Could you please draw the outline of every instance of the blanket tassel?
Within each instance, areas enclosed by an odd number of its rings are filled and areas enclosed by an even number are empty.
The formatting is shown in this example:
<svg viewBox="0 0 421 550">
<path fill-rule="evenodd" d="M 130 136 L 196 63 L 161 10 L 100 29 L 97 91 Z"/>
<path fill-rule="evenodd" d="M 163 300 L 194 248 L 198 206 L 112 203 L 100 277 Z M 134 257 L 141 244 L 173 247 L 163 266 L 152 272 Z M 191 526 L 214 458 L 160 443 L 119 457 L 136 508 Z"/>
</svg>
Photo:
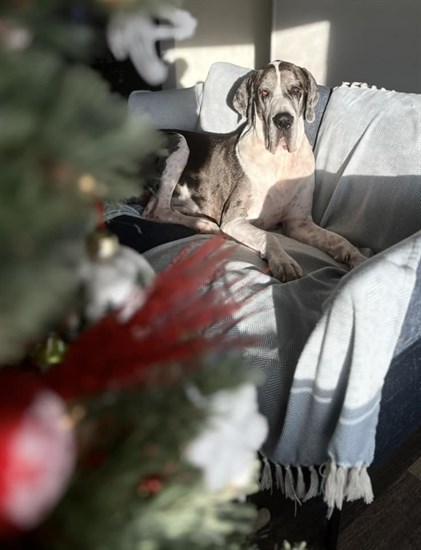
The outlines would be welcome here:
<svg viewBox="0 0 421 550">
<path fill-rule="evenodd" d="M 328 507 L 328 518 L 331 516 L 335 507 L 341 510 L 344 500 L 353 501 L 362 498 L 368 504 L 373 501 L 373 493 L 370 479 L 366 466 L 361 465 L 353 468 L 338 466 L 335 461 L 331 460 L 320 468 L 320 475 L 314 466 L 309 466 L 310 478 L 308 489 L 307 490 L 301 465 L 296 467 L 297 475 L 295 480 L 291 465 L 282 466 L 278 463 L 274 463 L 274 476 L 272 472 L 271 464 L 267 457 L 263 457 L 263 463 L 260 481 L 261 490 L 273 491 L 274 485 L 288 498 L 300 504 L 316 496 L 321 492 Z"/>
<path fill-rule="evenodd" d="M 303 499 L 304 502 L 312 498 L 316 497 L 319 493 L 319 477 L 316 469 L 312 466 L 309 467 L 310 475 L 310 485 L 308 490 Z"/>
<path fill-rule="evenodd" d="M 285 494 L 286 498 L 288 498 L 297 502 L 301 504 L 299 499 L 296 493 L 294 485 L 295 485 L 294 480 L 293 474 L 289 465 L 288 465 L 284 467 L 286 472 L 285 475 Z"/>
<path fill-rule="evenodd" d="M 324 495 L 324 499 L 328 506 L 328 517 L 330 517 L 334 508 L 342 509 L 344 498 L 348 501 L 352 501 L 361 498 L 368 504 L 373 501 L 373 493 L 370 479 L 366 467 L 362 465 L 350 469 L 346 467 L 336 465 L 335 461 L 331 460 L 327 466 L 327 473 L 324 479 L 324 486 L 323 491 Z"/>
<path fill-rule="evenodd" d="M 360 471 L 360 478 L 362 493 L 362 497 L 367 505 L 373 502 L 374 498 L 370 477 L 369 476 L 366 467 L 362 467 Z"/>
<path fill-rule="evenodd" d="M 359 466 L 361 467 L 351 469 L 349 475 L 348 483 L 345 492 L 345 497 L 347 501 L 354 501 L 362 497 L 367 504 L 372 502 L 374 498 L 370 479 L 367 472 L 367 468 L 364 466 Z"/>
<path fill-rule="evenodd" d="M 297 468 L 297 473 L 296 494 L 298 498 L 298 499 L 302 500 L 304 497 L 306 493 L 306 491 L 302 469 L 299 465 Z"/>
<path fill-rule="evenodd" d="M 344 494 L 347 482 L 348 476 L 348 468 L 343 467 L 339 466 L 336 472 L 336 484 L 335 499 L 335 503 L 338 509 L 341 509 L 344 498 Z"/>
<path fill-rule="evenodd" d="M 273 486 L 272 481 L 272 477 L 271 466 L 269 460 L 265 457 L 263 457 L 263 465 L 260 482 L 260 486 L 261 490 L 270 490 L 272 493 Z"/>
<path fill-rule="evenodd" d="M 327 473 L 324 474 L 325 476 L 323 485 L 324 499 L 328 507 L 328 512 L 327 517 L 330 519 L 334 509 L 336 500 L 336 471 L 337 469 L 336 464 L 332 459 L 327 467 Z"/>
<path fill-rule="evenodd" d="M 332 459 L 328 467 L 328 472 L 324 492 L 325 502 L 327 503 L 329 511 L 327 516 L 330 517 L 335 507 L 341 510 L 348 479 L 348 468 L 340 466 L 338 467 Z"/>
<path fill-rule="evenodd" d="M 353 501 L 360 498 L 359 479 L 359 470 L 356 468 L 352 468 L 349 473 L 348 484 L 345 492 L 345 496 L 347 501 Z"/>
<path fill-rule="evenodd" d="M 282 466 L 278 463 L 276 463 L 275 468 L 275 478 L 276 486 L 285 496 L 285 487 L 283 471 Z"/>
</svg>

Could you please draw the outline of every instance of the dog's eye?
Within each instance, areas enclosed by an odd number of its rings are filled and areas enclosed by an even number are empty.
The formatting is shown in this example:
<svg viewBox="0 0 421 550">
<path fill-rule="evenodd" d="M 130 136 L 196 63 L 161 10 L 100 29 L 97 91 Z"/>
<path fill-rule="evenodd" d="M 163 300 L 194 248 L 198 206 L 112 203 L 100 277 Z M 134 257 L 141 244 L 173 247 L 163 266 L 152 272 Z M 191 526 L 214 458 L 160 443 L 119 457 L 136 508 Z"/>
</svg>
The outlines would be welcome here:
<svg viewBox="0 0 421 550">
<path fill-rule="evenodd" d="M 263 98 L 265 98 L 269 96 L 269 91 L 266 89 L 261 89 L 260 92 L 260 96 Z"/>
<path fill-rule="evenodd" d="M 301 89 L 297 86 L 295 86 L 291 88 L 290 93 L 292 96 L 299 97 L 301 96 Z"/>
</svg>

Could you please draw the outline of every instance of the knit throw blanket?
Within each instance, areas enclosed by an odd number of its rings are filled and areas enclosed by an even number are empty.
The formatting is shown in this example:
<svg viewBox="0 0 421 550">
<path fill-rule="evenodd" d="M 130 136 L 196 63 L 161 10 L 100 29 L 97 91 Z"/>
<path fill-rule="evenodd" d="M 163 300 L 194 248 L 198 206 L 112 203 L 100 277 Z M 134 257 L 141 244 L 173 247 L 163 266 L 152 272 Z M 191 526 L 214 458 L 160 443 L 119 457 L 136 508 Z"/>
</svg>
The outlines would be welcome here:
<svg viewBox="0 0 421 550">
<path fill-rule="evenodd" d="M 306 274 L 299 281 L 283 284 L 264 273 L 265 265 L 253 252 L 240 245 L 228 243 L 224 246 L 231 247 L 231 256 L 219 285 L 223 288 L 227 280 L 237 280 L 240 274 L 247 289 L 248 299 L 241 313 L 245 318 L 240 319 L 232 332 L 258 338 L 257 346 L 244 349 L 245 362 L 262 371 L 265 379 L 258 389 L 260 409 L 269 420 L 269 436 L 262 450 L 264 465 L 261 481 L 262 489 L 272 489 L 275 485 L 289 498 L 303 501 L 322 493 L 330 509 L 341 508 L 344 498 L 351 501 L 362 497 L 368 504 L 373 498 L 367 467 L 373 459 L 376 427 L 381 399 L 382 385 L 393 355 L 416 281 L 417 265 L 421 266 L 421 236 L 420 232 L 387 251 L 376 256 L 352 273 L 346 274 L 342 268 L 319 253 L 281 237 L 288 252 L 300 260 Z M 208 237 L 198 236 L 163 245 L 144 254 L 158 272 L 173 261 L 185 246 L 201 242 Z M 418 276 L 421 289 L 421 267 Z"/>
<path fill-rule="evenodd" d="M 412 296 L 421 293 L 421 115 L 421 96 L 351 86 L 335 89 L 327 109 L 316 147 L 317 185 L 313 214 L 317 223 L 344 235 L 360 247 L 366 247 L 377 254 L 359 269 L 343 277 L 327 301 L 323 303 L 321 315 L 305 342 L 294 371 L 285 413 L 274 415 L 283 424 L 268 442 L 265 455 L 275 463 L 275 479 L 288 497 L 307 500 L 321 490 L 330 509 L 342 507 L 343 500 L 363 499 L 370 503 L 373 497 L 367 466 L 373 461 L 376 430 L 384 378 L 390 365 Z M 266 384 L 262 391 L 262 401 L 267 402 L 278 400 L 283 383 L 280 379 L 273 386 Z M 411 309 L 412 325 L 418 327 L 411 338 L 421 338 L 421 316 Z M 272 484 L 272 469 L 267 461 L 262 481 L 264 486 Z M 301 466 L 308 466 L 311 473 L 309 482 L 303 483 Z M 293 367 L 286 354 L 282 354 L 282 361 Z M 290 466 L 296 467 L 294 477 Z M 272 417 L 274 408 L 267 412 Z"/>
<path fill-rule="evenodd" d="M 277 487 L 289 498 L 303 501 L 322 493 L 330 510 L 342 507 L 343 501 L 362 498 L 368 503 L 374 498 L 367 468 L 373 460 L 382 386 L 393 356 L 421 337 L 421 325 L 418 306 L 421 302 L 421 131 L 421 96 L 352 86 L 344 86 L 333 91 L 316 143 L 316 188 L 312 215 L 318 224 L 344 235 L 371 258 L 351 272 L 320 251 L 278 234 L 283 246 L 302 266 L 305 275 L 299 280 L 283 284 L 267 274 L 267 265 L 251 250 L 239 244 L 227 241 L 231 256 L 221 280 L 214 283 L 224 288 L 227 279 L 242 280 L 249 297 L 232 332 L 256 337 L 257 344 L 244 350 L 245 361 L 262 372 L 264 380 L 258 389 L 260 408 L 269 421 L 269 435 L 261 451 L 264 465 L 261 480 L 262 489 Z M 145 256 L 157 271 L 167 267 L 184 247 L 210 238 L 202 235 L 168 243 L 148 251 Z M 402 325 L 412 327 L 409 332 L 401 334 Z M 127 212 L 128 207 L 119 213 L 139 215 L 137 211 Z"/>
</svg>

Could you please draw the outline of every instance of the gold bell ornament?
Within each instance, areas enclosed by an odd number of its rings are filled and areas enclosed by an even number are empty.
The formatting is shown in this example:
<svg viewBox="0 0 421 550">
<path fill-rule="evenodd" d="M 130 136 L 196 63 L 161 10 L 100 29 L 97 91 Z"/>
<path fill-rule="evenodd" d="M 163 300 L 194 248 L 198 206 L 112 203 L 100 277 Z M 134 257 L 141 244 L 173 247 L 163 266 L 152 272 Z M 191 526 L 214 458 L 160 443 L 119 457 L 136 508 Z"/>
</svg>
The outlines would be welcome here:
<svg viewBox="0 0 421 550">
<path fill-rule="evenodd" d="M 47 336 L 45 340 L 39 343 L 30 354 L 31 359 L 36 363 L 41 371 L 46 371 L 52 366 L 61 363 L 67 349 L 67 345 L 63 339 L 61 338 L 59 334 L 52 332 Z"/>
</svg>

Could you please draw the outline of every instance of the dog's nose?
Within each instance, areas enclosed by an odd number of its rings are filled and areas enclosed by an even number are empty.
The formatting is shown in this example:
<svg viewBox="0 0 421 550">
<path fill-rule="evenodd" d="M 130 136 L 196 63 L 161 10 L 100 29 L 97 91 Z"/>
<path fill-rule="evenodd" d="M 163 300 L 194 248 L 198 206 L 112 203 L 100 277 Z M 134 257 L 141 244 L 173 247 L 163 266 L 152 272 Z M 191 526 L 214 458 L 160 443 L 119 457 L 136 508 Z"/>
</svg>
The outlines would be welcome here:
<svg viewBox="0 0 421 550">
<path fill-rule="evenodd" d="M 276 127 L 280 130 L 288 130 L 292 126 L 294 118 L 293 117 L 290 113 L 282 112 L 284 113 L 279 113 L 277 114 L 273 117 L 273 121 Z"/>
</svg>

